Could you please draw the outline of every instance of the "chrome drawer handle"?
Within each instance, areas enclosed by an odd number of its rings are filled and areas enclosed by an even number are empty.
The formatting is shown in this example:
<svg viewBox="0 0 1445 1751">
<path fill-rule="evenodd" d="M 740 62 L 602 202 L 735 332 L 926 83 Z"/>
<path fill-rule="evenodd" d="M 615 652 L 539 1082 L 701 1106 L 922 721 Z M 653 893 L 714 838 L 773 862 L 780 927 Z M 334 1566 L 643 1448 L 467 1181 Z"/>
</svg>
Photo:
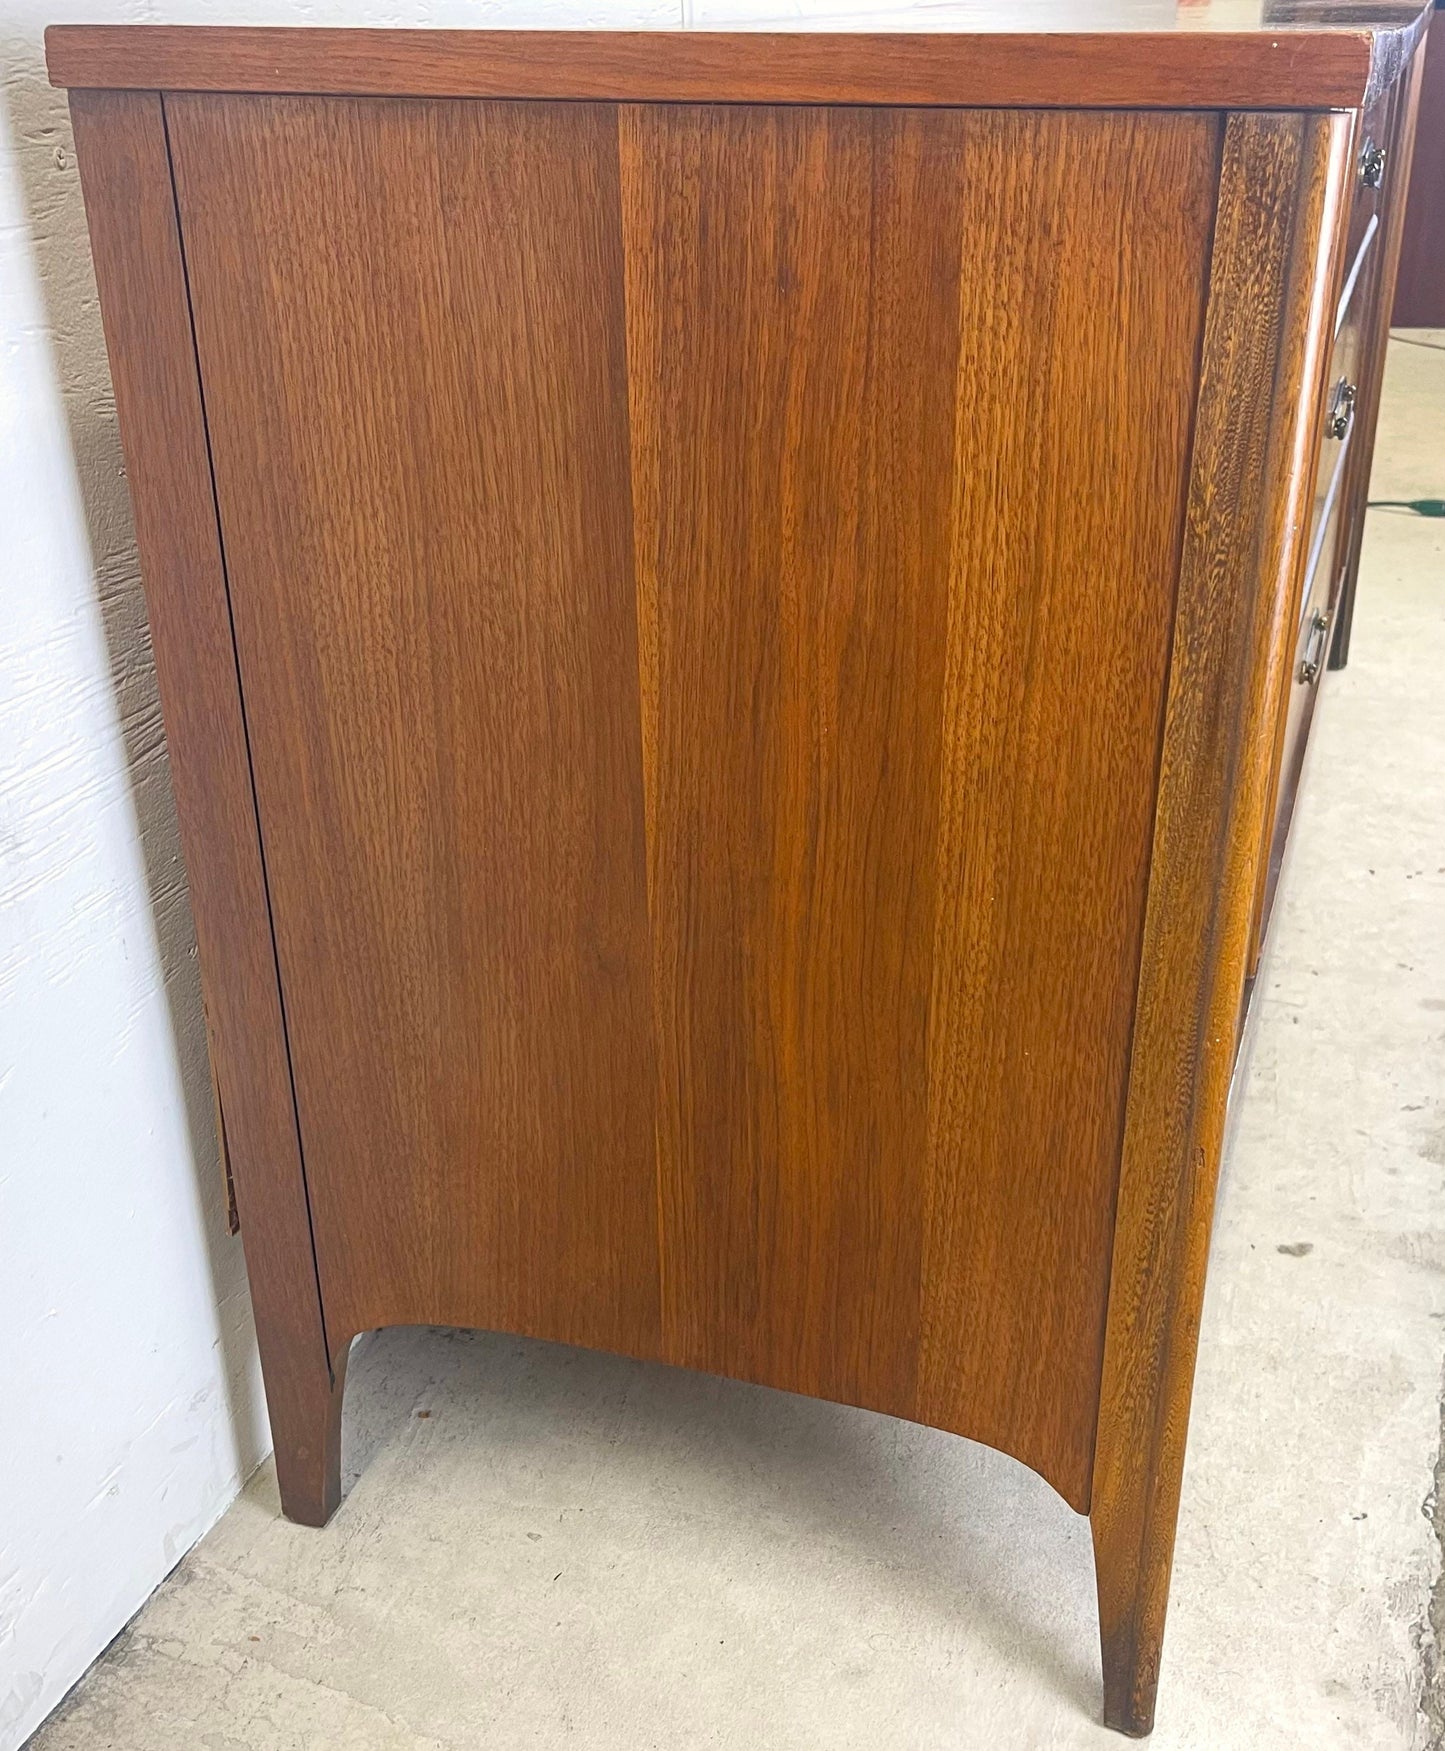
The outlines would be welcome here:
<svg viewBox="0 0 1445 1751">
<path fill-rule="evenodd" d="M 1334 389 L 1327 426 L 1329 436 L 1335 439 L 1343 440 L 1349 432 L 1353 417 L 1357 398 L 1357 385 L 1342 377 Z"/>
<path fill-rule="evenodd" d="M 1305 654 L 1301 662 L 1298 679 L 1303 684 L 1313 684 L 1319 676 L 1324 656 L 1325 640 L 1329 625 L 1329 616 L 1326 612 L 1317 610 L 1312 619 Z"/>
<path fill-rule="evenodd" d="M 1378 190 L 1382 185 L 1387 155 L 1385 149 L 1378 146 L 1371 140 L 1367 140 L 1361 154 L 1360 165 L 1360 176 L 1362 184 L 1369 189 Z"/>
</svg>

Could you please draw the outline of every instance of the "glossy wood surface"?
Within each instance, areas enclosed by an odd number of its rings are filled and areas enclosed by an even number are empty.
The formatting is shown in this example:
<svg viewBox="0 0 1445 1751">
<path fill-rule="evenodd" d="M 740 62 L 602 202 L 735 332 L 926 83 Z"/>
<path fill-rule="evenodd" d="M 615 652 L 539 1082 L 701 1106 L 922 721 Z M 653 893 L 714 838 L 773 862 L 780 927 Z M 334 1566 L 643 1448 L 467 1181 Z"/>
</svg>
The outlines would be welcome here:
<svg viewBox="0 0 1445 1751">
<path fill-rule="evenodd" d="M 1004 1446 L 1087 1505 L 1117 1156 L 1217 151 L 1215 119 L 513 105 L 184 97 L 167 99 L 235 611 L 331 1342 L 369 1325 L 415 1319 L 503 1327 L 669 1359 L 922 1418 Z"/>
<path fill-rule="evenodd" d="M 995 5 L 962 8 L 952 28 L 945 8 L 921 31 L 917 12 L 900 14 L 893 32 L 796 28 L 790 32 L 381 30 L 170 26 L 52 26 L 46 36 L 49 74 L 56 85 L 228 92 L 752 103 L 1295 108 L 1358 105 L 1390 80 L 1422 31 L 1425 11 L 1412 0 L 1356 0 L 1350 5 L 1278 5 L 1258 10 L 1223 4 L 1158 7 L 1108 0 L 1068 32 L 1059 30 L 1057 8 Z"/>
<path fill-rule="evenodd" d="M 1341 203 L 1352 125 L 1347 117 L 1297 118 L 1231 117 L 1223 156 L 1185 541 L 1182 557 L 1121 1171 L 1091 1511 L 1103 1642 L 1107 1724 L 1138 1735 L 1152 1727 L 1217 1170 L 1245 974 L 1274 738 L 1272 686 L 1300 559 L 1302 456 L 1317 439 L 1316 359 L 1333 313 Z"/>
<path fill-rule="evenodd" d="M 294 1517 L 322 1524 L 339 1501 L 340 1382 L 329 1366 L 290 1077 L 264 868 L 251 783 L 248 728 L 236 682 L 236 662 L 161 101 L 155 94 L 87 93 L 73 95 L 71 109 L 147 599 L 179 824 L 202 967 L 208 1036 L 244 1242 L 280 1481 Z"/>
</svg>

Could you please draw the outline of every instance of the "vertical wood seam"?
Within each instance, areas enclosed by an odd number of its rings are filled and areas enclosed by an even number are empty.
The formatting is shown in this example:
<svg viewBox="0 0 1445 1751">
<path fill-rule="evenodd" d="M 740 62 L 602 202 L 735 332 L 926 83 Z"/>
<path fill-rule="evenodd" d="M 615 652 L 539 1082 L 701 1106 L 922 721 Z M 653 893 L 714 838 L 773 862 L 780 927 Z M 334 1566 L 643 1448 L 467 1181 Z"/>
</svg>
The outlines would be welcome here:
<svg viewBox="0 0 1445 1751">
<path fill-rule="evenodd" d="M 224 589 L 249 786 L 279 1010 L 292 1113 L 308 1226 L 308 1236 L 326 1366 L 334 1387 L 336 1375 L 316 1245 L 314 1219 L 296 1086 L 285 992 L 277 942 L 264 835 L 257 797 L 249 715 L 236 633 L 224 528 L 220 510 L 205 388 L 196 335 L 194 306 L 184 227 L 176 183 L 166 92 L 158 94 L 187 318 L 206 455 L 206 462 L 221 577 Z"/>
</svg>

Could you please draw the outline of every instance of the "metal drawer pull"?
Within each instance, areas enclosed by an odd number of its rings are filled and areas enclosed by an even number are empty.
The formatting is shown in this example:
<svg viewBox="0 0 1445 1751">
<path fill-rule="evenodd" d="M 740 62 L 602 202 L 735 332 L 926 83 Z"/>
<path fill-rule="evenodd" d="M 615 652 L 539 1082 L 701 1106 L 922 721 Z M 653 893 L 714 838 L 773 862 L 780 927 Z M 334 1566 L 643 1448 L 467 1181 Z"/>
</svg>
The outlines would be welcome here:
<svg viewBox="0 0 1445 1751">
<path fill-rule="evenodd" d="M 1378 190 L 1382 185 L 1387 155 L 1385 149 L 1377 145 L 1371 140 L 1367 140 L 1362 151 L 1360 162 L 1360 180 L 1367 189 Z"/>
<path fill-rule="evenodd" d="M 1327 426 L 1328 434 L 1333 438 L 1342 440 L 1347 436 L 1352 422 L 1357 396 L 1357 386 L 1345 378 L 1341 378 L 1334 389 Z"/>
<path fill-rule="evenodd" d="M 1298 680 L 1305 684 L 1313 684 L 1319 676 L 1325 652 L 1326 635 L 1329 627 L 1329 614 L 1318 609 L 1312 619 L 1305 654 L 1300 665 Z"/>
</svg>

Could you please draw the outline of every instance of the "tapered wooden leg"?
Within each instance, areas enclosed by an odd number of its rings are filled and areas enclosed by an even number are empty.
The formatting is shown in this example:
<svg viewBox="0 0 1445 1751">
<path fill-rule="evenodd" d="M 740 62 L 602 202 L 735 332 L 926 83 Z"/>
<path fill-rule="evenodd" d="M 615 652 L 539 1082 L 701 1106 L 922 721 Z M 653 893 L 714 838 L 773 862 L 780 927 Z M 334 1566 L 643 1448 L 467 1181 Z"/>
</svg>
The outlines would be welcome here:
<svg viewBox="0 0 1445 1751">
<path fill-rule="evenodd" d="M 1167 1524 L 1127 1528 L 1094 1518 L 1093 1528 L 1104 1687 L 1104 1725 L 1132 1737 L 1146 1737 L 1153 1729 L 1174 1539 L 1174 1512 L 1167 1513 Z M 1177 1512 L 1177 1487 L 1173 1493 L 1173 1508 Z"/>
<path fill-rule="evenodd" d="M 71 109 L 146 589 L 153 648 L 164 708 L 173 787 L 198 941 L 208 1036 L 242 1233 L 284 1511 L 293 1521 L 323 1525 L 339 1502 L 342 1370 L 329 1362 L 245 720 L 162 99 L 156 91 L 76 90 Z"/>
<path fill-rule="evenodd" d="M 313 1527 L 324 1527 L 341 1500 L 341 1432 L 346 1360 L 344 1349 L 333 1382 L 324 1374 L 308 1369 L 309 1378 L 274 1384 L 267 1380 L 276 1469 L 283 1513 L 292 1522 Z"/>
<path fill-rule="evenodd" d="M 1270 791 L 1281 674 L 1288 673 L 1291 594 L 1304 559 L 1299 543 L 1304 518 L 1289 513 L 1326 378 L 1334 307 L 1335 240 L 1351 173 L 1351 124 L 1339 115 L 1235 112 L 1225 121 L 1191 465 L 1122 1144 L 1090 1503 L 1098 1592 L 1107 1726 L 1140 1738 L 1152 1729 L 1216 1186 Z"/>
</svg>

